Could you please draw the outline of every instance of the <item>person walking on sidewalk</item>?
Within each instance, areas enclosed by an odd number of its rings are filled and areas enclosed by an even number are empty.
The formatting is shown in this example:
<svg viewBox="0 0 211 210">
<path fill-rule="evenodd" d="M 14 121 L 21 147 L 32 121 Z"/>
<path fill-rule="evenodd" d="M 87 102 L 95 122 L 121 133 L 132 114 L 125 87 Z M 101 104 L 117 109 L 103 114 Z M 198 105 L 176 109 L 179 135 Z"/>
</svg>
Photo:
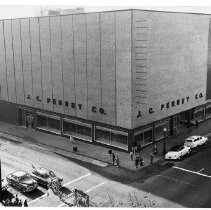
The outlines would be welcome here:
<svg viewBox="0 0 211 210">
<path fill-rule="evenodd" d="M 155 144 L 153 148 L 153 154 L 156 155 L 158 154 L 158 152 L 156 144 Z"/>
<path fill-rule="evenodd" d="M 130 159 L 133 160 L 133 151 L 131 149 L 130 154 Z"/>
<path fill-rule="evenodd" d="M 140 155 L 139 161 L 140 165 L 140 167 L 144 165 L 143 163 L 144 163 L 143 159 Z"/>
<path fill-rule="evenodd" d="M 115 158 L 116 158 L 114 153 L 112 153 L 112 158 L 113 164 L 113 166 L 115 162 Z"/>
<path fill-rule="evenodd" d="M 138 156 L 136 156 L 135 159 L 135 167 L 138 168 L 139 160 L 138 161 Z"/>
<path fill-rule="evenodd" d="M 153 153 L 150 153 L 150 164 L 152 165 L 153 164 L 153 160 L 154 158 Z"/>
<path fill-rule="evenodd" d="M 120 162 L 118 156 L 116 156 L 116 166 L 118 169 Z"/>
</svg>

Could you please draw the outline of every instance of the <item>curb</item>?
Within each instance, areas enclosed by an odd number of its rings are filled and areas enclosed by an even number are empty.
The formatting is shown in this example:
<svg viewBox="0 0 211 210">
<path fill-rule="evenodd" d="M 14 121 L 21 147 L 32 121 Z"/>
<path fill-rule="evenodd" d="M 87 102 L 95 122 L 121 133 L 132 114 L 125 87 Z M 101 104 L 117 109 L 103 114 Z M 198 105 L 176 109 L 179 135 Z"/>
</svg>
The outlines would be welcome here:
<svg viewBox="0 0 211 210">
<path fill-rule="evenodd" d="M 18 142 L 19 143 L 23 143 L 23 139 L 19 138 L 20 137 L 13 136 L 9 134 L 2 132 L 0 132 L 0 139 L 2 136 L 4 140 L 5 139 L 11 141 Z"/>
</svg>

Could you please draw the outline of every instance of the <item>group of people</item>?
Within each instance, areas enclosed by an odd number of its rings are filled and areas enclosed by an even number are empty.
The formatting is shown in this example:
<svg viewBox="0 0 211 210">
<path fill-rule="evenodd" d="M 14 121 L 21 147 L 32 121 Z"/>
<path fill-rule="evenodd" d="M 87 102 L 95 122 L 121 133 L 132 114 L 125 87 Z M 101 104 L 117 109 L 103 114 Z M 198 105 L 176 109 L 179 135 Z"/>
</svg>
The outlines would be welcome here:
<svg viewBox="0 0 211 210">
<path fill-rule="evenodd" d="M 18 198 L 18 196 L 17 194 L 15 198 L 6 199 L 5 202 L 3 199 L 2 203 L 4 206 L 8 206 L 21 207 L 28 207 L 28 204 L 26 199 L 23 204 L 22 201 L 22 200 Z"/>
<path fill-rule="evenodd" d="M 117 167 L 119 167 L 120 163 L 119 157 L 112 152 L 111 154 L 113 166 L 114 165 Z"/>
<path fill-rule="evenodd" d="M 140 167 L 144 165 L 144 161 L 142 155 L 141 157 L 141 153 L 139 149 L 138 151 L 135 147 L 133 151 L 132 149 L 130 153 L 130 158 L 132 162 L 134 160 L 135 167 L 138 168 L 139 165 Z M 158 150 L 156 144 L 155 144 L 153 148 L 153 152 L 151 153 L 150 154 L 150 164 L 153 164 L 154 155 L 155 157 L 158 153 Z"/>
</svg>

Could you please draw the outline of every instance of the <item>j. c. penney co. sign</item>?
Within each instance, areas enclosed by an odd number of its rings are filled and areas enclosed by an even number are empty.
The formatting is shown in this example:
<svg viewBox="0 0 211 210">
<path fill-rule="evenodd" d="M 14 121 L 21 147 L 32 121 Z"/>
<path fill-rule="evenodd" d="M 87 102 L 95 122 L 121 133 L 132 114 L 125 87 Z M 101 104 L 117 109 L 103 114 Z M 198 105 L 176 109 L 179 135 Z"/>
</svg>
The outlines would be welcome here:
<svg viewBox="0 0 211 210">
<path fill-rule="evenodd" d="M 160 106 L 160 110 L 163 111 L 167 109 L 169 109 L 176 106 L 180 106 L 181 105 L 189 102 L 191 98 L 189 97 L 191 96 L 187 96 L 185 97 L 171 101 L 165 102 L 167 103 L 162 103 Z M 202 93 L 198 93 L 192 98 L 195 100 L 197 100 L 203 98 L 203 94 Z M 150 114 L 153 114 L 154 112 L 153 108 L 150 107 L 148 110 L 149 115 Z M 142 113 L 140 109 L 137 114 L 137 118 L 138 118 L 142 117 Z"/>
</svg>

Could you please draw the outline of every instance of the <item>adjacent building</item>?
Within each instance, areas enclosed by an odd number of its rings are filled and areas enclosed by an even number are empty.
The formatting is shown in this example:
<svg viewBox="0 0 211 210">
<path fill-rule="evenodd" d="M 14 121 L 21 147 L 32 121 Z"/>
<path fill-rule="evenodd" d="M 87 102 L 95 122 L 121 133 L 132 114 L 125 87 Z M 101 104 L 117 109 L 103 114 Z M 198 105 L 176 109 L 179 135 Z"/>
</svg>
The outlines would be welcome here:
<svg viewBox="0 0 211 210">
<path fill-rule="evenodd" d="M 169 135 L 173 135 L 187 128 L 185 123 L 205 120 L 211 116 L 211 86 L 208 82 L 211 78 L 211 45 L 209 31 L 211 31 L 210 15 L 136 10 L 121 10 L 117 11 L 86 13 L 79 14 L 4 20 L 0 21 L 0 120 L 61 135 L 72 136 L 83 141 L 110 146 L 128 151 L 136 143 L 143 146 L 153 143 L 163 138 L 163 129 L 167 128 Z"/>
</svg>

